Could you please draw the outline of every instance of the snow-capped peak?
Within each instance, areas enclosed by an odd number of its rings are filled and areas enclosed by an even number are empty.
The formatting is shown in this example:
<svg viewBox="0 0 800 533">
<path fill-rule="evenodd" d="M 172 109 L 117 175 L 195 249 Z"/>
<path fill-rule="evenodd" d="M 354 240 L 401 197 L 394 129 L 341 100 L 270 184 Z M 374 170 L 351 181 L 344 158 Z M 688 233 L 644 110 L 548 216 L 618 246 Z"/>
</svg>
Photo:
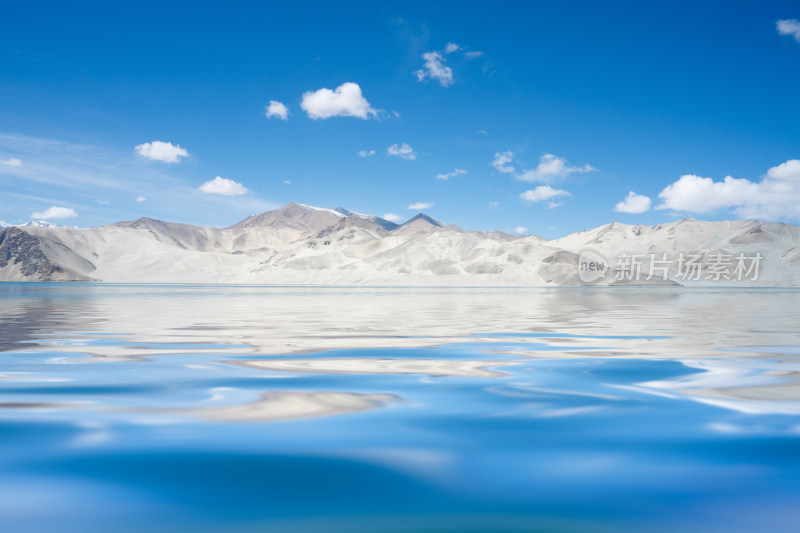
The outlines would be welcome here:
<svg viewBox="0 0 800 533">
<path fill-rule="evenodd" d="M 53 222 L 42 220 L 32 220 L 22 224 L 17 225 L 17 227 L 47 227 L 52 228 L 63 227 Z"/>
<path fill-rule="evenodd" d="M 307 209 L 319 211 L 327 212 L 339 218 L 341 218 L 348 215 L 342 212 L 341 208 L 335 209 L 331 209 L 318 207 L 299 203 L 295 204 L 299 206 Z"/>
</svg>

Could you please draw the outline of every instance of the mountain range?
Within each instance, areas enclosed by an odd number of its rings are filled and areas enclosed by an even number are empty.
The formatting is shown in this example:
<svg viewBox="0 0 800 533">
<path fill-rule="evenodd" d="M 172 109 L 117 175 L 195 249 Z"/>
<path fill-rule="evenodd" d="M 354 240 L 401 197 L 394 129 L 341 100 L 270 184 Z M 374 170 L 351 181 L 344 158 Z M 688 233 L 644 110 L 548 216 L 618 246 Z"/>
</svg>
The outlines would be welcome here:
<svg viewBox="0 0 800 533">
<path fill-rule="evenodd" d="M 291 203 L 282 208 L 255 215 L 224 229 L 167 222 L 146 218 L 90 228 L 63 227 L 41 224 L 0 228 L 0 281 L 79 281 L 173 283 L 332 284 L 474 286 L 629 285 L 800 286 L 800 226 L 751 220 L 706 222 L 690 218 L 654 226 L 613 223 L 548 241 L 534 235 L 518 236 L 496 231 L 470 231 L 442 222 L 421 213 L 402 224 L 340 208 L 329 209 Z"/>
</svg>

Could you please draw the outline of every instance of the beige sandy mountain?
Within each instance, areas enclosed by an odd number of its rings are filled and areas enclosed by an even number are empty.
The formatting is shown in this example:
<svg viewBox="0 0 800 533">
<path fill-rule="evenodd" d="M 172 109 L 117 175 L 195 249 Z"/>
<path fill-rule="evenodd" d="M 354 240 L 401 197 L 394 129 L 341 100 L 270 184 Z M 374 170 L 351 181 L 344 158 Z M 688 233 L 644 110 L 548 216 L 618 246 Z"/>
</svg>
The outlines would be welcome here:
<svg viewBox="0 0 800 533">
<path fill-rule="evenodd" d="M 283 208 L 256 215 L 223 229 L 166 222 L 146 218 L 91 228 L 35 226 L 0 228 L 0 281 L 90 280 L 109 282 L 320 284 L 430 285 L 451 286 L 496 286 L 583 285 L 578 269 L 580 255 L 588 249 L 606 259 L 610 267 L 605 276 L 591 283 L 602 285 L 747 285 L 800 286 L 800 226 L 754 221 L 703 222 L 692 218 L 654 226 L 611 224 L 548 241 L 535 236 L 518 237 L 499 232 L 466 231 L 420 213 L 402 225 L 340 208 L 326 209 L 292 203 Z M 649 274 L 646 262 L 636 277 L 618 272 L 624 256 L 668 261 L 667 279 Z M 740 281 L 732 274 L 739 256 L 759 257 L 757 269 Z M 692 277 L 681 276 L 679 261 L 693 255 L 699 266 Z M 729 263 L 726 276 L 717 274 L 722 257 Z"/>
</svg>

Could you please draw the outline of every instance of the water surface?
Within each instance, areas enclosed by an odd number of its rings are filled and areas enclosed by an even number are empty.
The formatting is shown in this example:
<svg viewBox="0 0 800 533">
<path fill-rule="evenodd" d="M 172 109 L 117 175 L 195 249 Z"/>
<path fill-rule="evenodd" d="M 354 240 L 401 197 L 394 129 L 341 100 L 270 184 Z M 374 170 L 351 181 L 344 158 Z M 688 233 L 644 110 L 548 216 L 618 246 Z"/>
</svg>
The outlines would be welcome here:
<svg viewBox="0 0 800 533">
<path fill-rule="evenodd" d="M 382 531 L 703 532 L 796 531 L 800 493 L 800 292 L 795 290 L 631 289 L 449 289 L 48 284 L 0 284 L 0 519 L 7 532 L 193 531 L 364 532 Z"/>
</svg>

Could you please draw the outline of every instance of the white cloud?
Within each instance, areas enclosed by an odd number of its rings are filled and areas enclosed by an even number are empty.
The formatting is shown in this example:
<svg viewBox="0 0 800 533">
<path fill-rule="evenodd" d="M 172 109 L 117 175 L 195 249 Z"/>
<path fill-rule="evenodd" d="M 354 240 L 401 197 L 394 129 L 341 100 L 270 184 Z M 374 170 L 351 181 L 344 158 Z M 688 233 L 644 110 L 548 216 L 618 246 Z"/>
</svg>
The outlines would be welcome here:
<svg viewBox="0 0 800 533">
<path fill-rule="evenodd" d="M 135 198 L 134 197 L 134 201 L 139 203 L 147 201 L 146 200 L 146 198 L 144 196 L 140 195 Z"/>
<path fill-rule="evenodd" d="M 800 181 L 800 160 L 796 159 L 791 159 L 775 167 L 769 168 L 765 177 L 778 180 L 796 181 Z"/>
<path fill-rule="evenodd" d="M 213 179 L 202 184 L 199 188 L 200 191 L 209 194 L 215 194 L 227 196 L 245 195 L 249 190 L 240 183 L 233 180 L 224 178 L 218 176 Z"/>
<path fill-rule="evenodd" d="M 433 206 L 435 204 L 432 202 L 417 202 L 410 204 L 407 208 L 407 209 L 412 210 L 422 210 L 427 209 Z"/>
<path fill-rule="evenodd" d="M 206 225 L 227 225 L 231 216 L 242 217 L 278 207 L 276 203 L 260 199 L 254 195 L 227 197 L 201 195 L 192 202 L 186 202 L 187 193 L 200 185 L 174 175 L 174 166 L 152 161 L 136 154 L 131 145 L 126 149 L 120 150 L 101 145 L 76 144 L 62 139 L 52 139 L 0 133 L 0 162 L 12 155 L 24 161 L 21 169 L 0 165 L 0 174 L 12 172 L 23 177 L 15 185 L 18 200 L 14 214 L 2 218 L 27 220 L 31 212 L 53 205 L 61 205 L 75 198 L 87 198 L 93 206 L 98 198 L 108 200 L 126 217 L 137 215 L 137 210 L 131 204 L 137 195 L 144 195 L 149 201 L 158 200 L 151 215 L 166 216 L 182 220 L 190 220 Z M 85 216 L 79 205 L 68 204 L 79 212 L 79 216 Z M 47 191 L 48 195 L 42 196 L 42 191 Z M 6 196 L 14 194 L 6 190 Z"/>
<path fill-rule="evenodd" d="M 616 204 L 614 211 L 623 213 L 636 214 L 644 213 L 650 209 L 652 200 L 647 196 L 636 194 L 634 191 L 630 191 L 624 200 Z"/>
<path fill-rule="evenodd" d="M 136 152 L 140 155 L 148 159 L 160 161 L 167 163 L 178 163 L 180 159 L 189 156 L 189 152 L 179 145 L 174 145 L 169 142 L 153 141 L 154 142 L 140 144 L 135 147 Z"/>
<path fill-rule="evenodd" d="M 500 172 L 506 173 L 510 173 L 515 172 L 515 168 L 507 164 L 513 161 L 513 152 L 509 151 L 504 152 L 499 152 L 495 154 L 494 159 L 491 164 L 494 168 Z"/>
<path fill-rule="evenodd" d="M 742 218 L 758 218 L 772 220 L 786 218 L 800 220 L 800 160 L 792 159 L 769 169 L 760 182 L 756 182 L 745 179 L 735 179 L 729 176 L 717 182 L 710 178 L 704 178 L 694 175 L 685 175 L 665 188 L 659 195 L 663 202 L 656 209 L 669 209 L 699 213 L 705 213 L 722 208 L 732 208 L 734 213 Z"/>
<path fill-rule="evenodd" d="M 429 79 L 438 81 L 442 87 L 448 87 L 454 84 L 453 69 L 445 64 L 447 61 L 446 56 L 458 52 L 463 52 L 463 57 L 467 60 L 475 59 L 483 56 L 483 52 L 479 51 L 468 51 L 466 48 L 455 43 L 450 42 L 440 51 L 432 51 L 424 53 L 421 57 L 424 61 L 423 68 L 412 72 L 420 82 Z"/>
<path fill-rule="evenodd" d="M 515 232 L 519 234 L 523 234 L 527 232 L 528 232 L 528 228 L 527 228 L 523 226 L 516 226 L 514 229 Z"/>
<path fill-rule="evenodd" d="M 292 184 L 292 181 L 288 180 L 284 180 L 283 182 L 285 185 L 289 185 Z"/>
<path fill-rule="evenodd" d="M 457 168 L 452 171 L 447 173 L 436 174 L 436 179 L 443 180 L 449 180 L 447 179 L 460 175 L 468 174 L 466 170 Z"/>
<path fill-rule="evenodd" d="M 427 78 L 433 79 L 438 81 L 442 87 L 448 87 L 454 83 L 452 69 L 444 64 L 446 61 L 440 52 L 428 52 L 421 55 L 424 60 L 423 68 L 413 72 L 417 77 L 418 81 L 423 81 Z"/>
<path fill-rule="evenodd" d="M 596 170 L 592 166 L 587 164 L 582 167 L 569 167 L 565 159 L 552 154 L 545 154 L 540 157 L 540 161 L 536 168 L 531 170 L 527 170 L 515 177 L 521 181 L 551 183 L 564 178 L 573 173 L 584 173 Z"/>
<path fill-rule="evenodd" d="M 746 179 L 735 179 L 728 176 L 721 182 L 715 182 L 710 178 L 704 178 L 694 175 L 684 175 L 677 181 L 665 188 L 658 196 L 664 201 L 657 209 L 671 209 L 679 211 L 687 211 L 699 213 L 704 213 L 724 207 L 733 207 L 745 203 L 748 197 L 752 197 L 758 193 L 758 186 Z"/>
<path fill-rule="evenodd" d="M 396 156 L 405 159 L 412 160 L 416 159 L 416 152 L 414 152 L 411 146 L 404 142 L 399 144 L 396 143 L 387 148 L 387 154 L 391 156 Z"/>
<path fill-rule="evenodd" d="M 547 207 L 548 210 L 554 209 L 563 205 L 563 203 L 553 201 L 549 201 L 551 202 L 548 202 Z"/>
<path fill-rule="evenodd" d="M 110 205 L 110 202 L 109 202 L 105 200 L 98 200 L 97 203 L 101 205 Z"/>
<path fill-rule="evenodd" d="M 564 190 L 556 189 L 548 185 L 541 185 L 532 190 L 525 191 L 518 196 L 524 200 L 534 202 L 545 200 L 559 196 L 570 196 L 569 192 Z"/>
<path fill-rule="evenodd" d="M 512 173 L 516 179 L 521 181 L 532 182 L 552 183 L 565 178 L 573 173 L 584 173 L 597 170 L 591 166 L 587 164 L 581 167 L 577 167 L 569 166 L 564 158 L 551 154 L 545 154 L 540 157 L 539 163 L 535 169 L 518 172 L 516 168 L 508 163 L 512 163 L 514 155 L 512 151 L 506 151 L 495 153 L 494 160 L 490 163 L 497 171 L 505 173 Z"/>
<path fill-rule="evenodd" d="M 1 162 L 4 165 L 12 166 L 14 167 L 18 167 L 22 166 L 22 161 L 19 159 L 13 157 Z"/>
<path fill-rule="evenodd" d="M 375 154 L 375 150 L 361 150 L 357 152 L 357 155 L 362 158 L 366 158 L 371 156 Z"/>
<path fill-rule="evenodd" d="M 287 107 L 282 103 L 278 101 L 274 100 L 270 100 L 269 104 L 265 110 L 265 116 L 268 118 L 277 117 L 283 120 L 288 120 L 288 116 L 289 112 Z"/>
<path fill-rule="evenodd" d="M 778 20 L 776 23 L 777 31 L 782 35 L 788 35 L 793 36 L 800 43 L 800 20 L 796 19 L 786 19 L 782 20 Z"/>
<path fill-rule="evenodd" d="M 78 214 L 74 209 L 65 207 L 55 206 L 51 206 L 51 207 L 41 212 L 35 212 L 30 215 L 32 219 L 55 219 L 72 218 L 78 216 Z"/>
<path fill-rule="evenodd" d="M 323 88 L 316 91 L 310 91 L 303 94 L 302 98 L 301 107 L 311 119 L 325 119 L 338 116 L 366 119 L 373 117 L 377 117 L 378 111 L 372 107 L 363 96 L 359 85 L 352 82 L 345 82 L 334 90 Z"/>
<path fill-rule="evenodd" d="M 401 218 L 399 215 L 391 213 L 387 213 L 382 216 L 382 218 L 391 222 L 398 222 Z"/>
</svg>

